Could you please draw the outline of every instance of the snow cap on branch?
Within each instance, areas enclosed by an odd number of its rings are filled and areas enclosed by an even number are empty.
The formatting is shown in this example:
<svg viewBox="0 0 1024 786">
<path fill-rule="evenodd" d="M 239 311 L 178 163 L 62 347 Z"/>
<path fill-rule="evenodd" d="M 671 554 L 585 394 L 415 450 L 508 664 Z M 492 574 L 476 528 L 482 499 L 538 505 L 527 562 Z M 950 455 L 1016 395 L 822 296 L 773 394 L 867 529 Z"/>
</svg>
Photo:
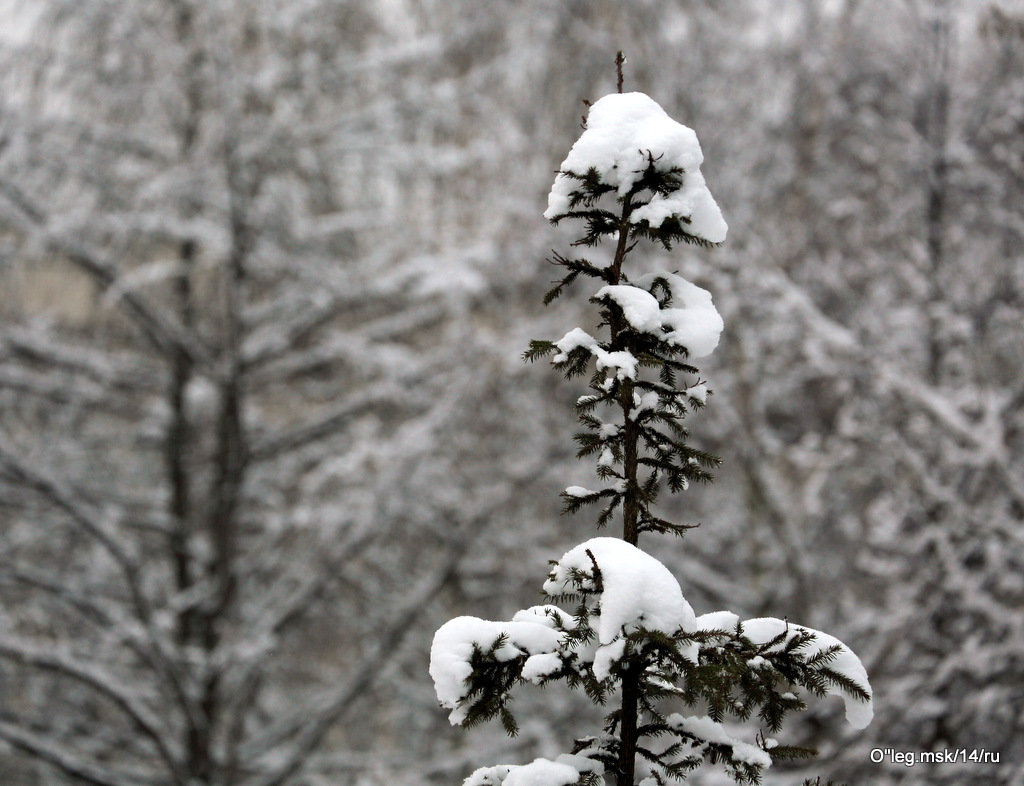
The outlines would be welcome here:
<svg viewBox="0 0 1024 786">
<path fill-rule="evenodd" d="M 607 351 L 602 348 L 597 340 L 578 327 L 570 331 L 554 344 L 560 352 L 553 358 L 553 362 L 560 363 L 568 360 L 569 353 L 579 347 L 585 347 L 596 359 L 596 369 L 609 371 L 619 380 L 636 378 L 639 361 L 629 352 L 624 350 L 616 351 Z"/>
<path fill-rule="evenodd" d="M 602 287 L 595 295 L 596 299 L 608 298 L 618 305 L 630 326 L 637 331 L 654 334 L 671 344 L 685 347 L 690 358 L 701 358 L 710 355 L 718 345 L 724 323 L 720 314 L 715 307 L 710 292 L 673 273 L 657 272 L 636 277 L 629 285 L 610 285 Z M 655 287 L 667 289 L 671 297 L 670 307 L 662 308 L 654 295 Z"/>
<path fill-rule="evenodd" d="M 571 786 L 577 783 L 584 773 L 603 774 L 603 766 L 598 762 L 579 755 L 563 754 L 553 760 L 539 758 L 526 765 L 500 765 L 478 769 L 464 781 L 463 786 Z M 599 779 L 599 783 L 603 783 L 603 779 Z"/>
<path fill-rule="evenodd" d="M 528 612 L 514 621 L 491 621 L 469 616 L 462 616 L 450 620 L 437 630 L 432 642 L 429 671 L 434 682 L 436 695 L 443 706 L 452 710 L 448 718 L 454 726 L 462 723 L 469 708 L 465 703 L 467 681 L 474 670 L 471 664 L 474 651 L 487 650 L 501 637 L 505 637 L 504 644 L 493 653 L 498 661 L 507 661 L 523 655 L 545 654 L 556 651 L 565 635 L 556 629 L 552 618 Z"/>
<path fill-rule="evenodd" d="M 700 170 L 703 154 L 695 132 L 669 117 L 662 107 L 644 93 L 632 92 L 604 96 L 590 107 L 585 130 L 562 163 L 550 192 L 545 217 L 552 220 L 569 213 L 572 194 L 580 182 L 568 173 L 583 176 L 594 169 L 604 183 L 615 187 L 620 198 L 629 192 L 652 162 L 658 171 L 682 170 L 682 183 L 678 189 L 667 194 L 654 194 L 647 203 L 635 209 L 629 219 L 634 224 L 646 222 L 653 228 L 659 227 L 670 217 L 685 221 L 687 232 L 711 243 L 722 243 L 726 238 L 727 226 Z"/>
</svg>

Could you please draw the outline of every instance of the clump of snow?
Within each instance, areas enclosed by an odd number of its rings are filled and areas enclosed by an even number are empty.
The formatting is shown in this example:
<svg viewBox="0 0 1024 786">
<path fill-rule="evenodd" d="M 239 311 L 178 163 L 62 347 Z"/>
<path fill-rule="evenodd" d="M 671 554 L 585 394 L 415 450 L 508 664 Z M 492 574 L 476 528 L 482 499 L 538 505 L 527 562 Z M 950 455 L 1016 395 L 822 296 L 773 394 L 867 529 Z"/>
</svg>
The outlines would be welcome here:
<svg viewBox="0 0 1024 786">
<path fill-rule="evenodd" d="M 556 651 L 563 639 L 565 634 L 554 629 L 553 623 L 529 620 L 495 622 L 467 616 L 452 619 L 439 628 L 434 636 L 431 649 L 429 672 L 434 682 L 436 695 L 442 706 L 452 709 L 449 719 L 454 726 L 464 721 L 469 708 L 461 703 L 466 697 L 466 681 L 472 674 L 471 659 L 475 648 L 487 650 L 502 634 L 508 639 L 495 653 L 496 660 L 505 661 L 524 655 L 528 656 Z"/>
<path fill-rule="evenodd" d="M 737 740 L 734 740 L 732 744 L 732 755 L 734 760 L 748 764 L 765 768 L 771 767 L 771 759 L 770 755 L 760 748 L 753 744 Z"/>
<path fill-rule="evenodd" d="M 567 496 L 577 498 L 584 498 L 593 495 L 595 492 L 584 487 L 574 485 L 566 488 L 564 492 Z"/>
<path fill-rule="evenodd" d="M 479 768 L 463 781 L 463 786 L 501 786 L 515 765 L 496 765 L 494 766 Z"/>
<path fill-rule="evenodd" d="M 561 165 L 550 192 L 545 217 L 552 221 L 570 210 L 570 194 L 579 188 L 579 182 L 568 174 L 584 175 L 594 169 L 603 182 L 616 187 L 619 197 L 625 196 L 634 186 L 653 158 L 657 171 L 682 170 L 682 183 L 678 189 L 666 195 L 654 195 L 647 204 L 634 209 L 630 218 L 632 223 L 646 222 L 656 229 L 672 216 L 686 223 L 686 232 L 713 243 L 722 243 L 726 237 L 727 226 L 700 170 L 703 154 L 695 132 L 669 117 L 662 107 L 644 93 L 609 94 L 592 105 L 587 118 L 587 128 L 576 142 Z"/>
<path fill-rule="evenodd" d="M 560 762 L 543 759 L 537 759 L 530 764 L 512 768 L 504 782 L 504 786 L 571 786 L 577 782 L 580 776 L 579 771 L 570 765 Z"/>
<path fill-rule="evenodd" d="M 528 657 L 524 663 L 521 675 L 523 679 L 536 683 L 557 672 L 562 668 L 563 663 L 559 653 L 542 653 Z"/>
<path fill-rule="evenodd" d="M 611 644 L 619 635 L 643 628 L 672 634 L 681 629 L 692 630 L 695 619 L 691 606 L 685 599 L 675 578 L 662 563 L 634 546 L 617 538 L 598 537 L 579 545 L 564 554 L 554 567 L 543 587 L 546 593 L 553 595 L 577 591 L 572 578 L 575 570 L 585 575 L 584 589 L 598 591 L 598 580 L 595 576 L 594 563 L 600 573 L 599 619 L 597 627 L 598 641 L 603 645 Z"/>
<path fill-rule="evenodd" d="M 679 275 L 668 273 L 650 273 L 637 278 L 632 285 L 603 286 L 593 297 L 598 300 L 606 298 L 616 303 L 622 311 L 623 316 L 633 329 L 656 335 L 669 343 L 685 347 L 692 358 L 706 357 L 717 347 L 724 324 L 720 314 L 715 307 L 710 292 L 695 285 Z M 555 344 L 565 353 L 572 350 L 563 347 L 587 346 L 592 350 L 597 341 L 577 327 Z M 671 294 L 672 306 L 663 310 L 650 290 L 659 282 L 667 286 Z M 706 397 L 706 387 L 698 385 L 686 392 L 703 402 Z"/>
<path fill-rule="evenodd" d="M 691 358 L 700 358 L 711 354 L 718 345 L 724 323 L 708 291 L 675 274 L 659 272 L 647 274 L 635 279 L 633 285 L 606 285 L 596 292 L 595 299 L 608 298 L 619 305 L 627 322 L 636 330 L 651 333 L 670 344 L 684 347 Z M 610 370 L 617 379 L 636 379 L 639 360 L 628 351 L 610 351 L 603 349 L 595 338 L 581 328 L 575 327 L 553 343 L 559 352 L 551 359 L 555 364 L 567 362 L 570 353 L 579 348 L 585 348 L 595 357 L 597 370 Z M 663 284 L 671 294 L 671 306 L 663 309 L 650 290 Z M 686 391 L 695 399 L 706 401 L 707 389 L 699 383 Z M 577 403 L 589 400 L 581 397 Z"/>
<path fill-rule="evenodd" d="M 609 352 L 600 347 L 599 342 L 577 326 L 555 343 L 560 352 L 553 357 L 552 362 L 557 363 L 562 363 L 566 361 L 570 352 L 579 347 L 586 347 L 596 359 L 597 370 L 611 370 L 614 376 L 621 381 L 626 378 L 635 379 L 639 362 L 629 351 L 617 351 Z"/>
<path fill-rule="evenodd" d="M 598 343 L 596 339 L 577 326 L 565 334 L 562 338 L 555 342 L 555 346 L 559 349 L 560 353 L 553 358 L 553 362 L 559 363 L 567 360 L 570 352 L 579 347 L 585 347 L 591 351 Z"/>
<path fill-rule="evenodd" d="M 702 383 L 698 383 L 698 384 L 688 387 L 685 392 L 688 397 L 698 401 L 702 404 L 706 404 L 707 401 L 708 391 L 706 384 Z"/>
<path fill-rule="evenodd" d="M 718 630 L 731 631 L 735 629 L 739 619 L 738 615 L 730 611 L 723 610 L 723 611 L 712 612 L 706 613 L 696 617 L 694 630 Z"/>
<path fill-rule="evenodd" d="M 554 629 L 571 630 L 576 626 L 575 618 L 570 614 L 557 606 L 547 604 L 535 606 L 516 612 L 512 619 L 513 622 L 535 622 Z"/>
<path fill-rule="evenodd" d="M 668 331 L 662 338 L 669 343 L 685 347 L 690 357 L 701 358 L 711 354 L 718 344 L 725 323 L 713 303 L 711 293 L 676 274 L 657 272 L 643 275 L 633 280 L 633 284 L 649 291 L 660 281 L 667 286 L 671 295 L 672 304 L 670 308 L 660 309 L 661 326 Z"/>
<path fill-rule="evenodd" d="M 862 687 L 870 693 L 871 689 L 866 670 L 858 657 L 842 642 L 829 634 L 813 629 L 793 624 L 781 619 L 768 617 L 747 620 L 742 623 L 744 635 L 755 644 L 763 644 L 788 631 L 788 634 L 780 647 L 800 633 L 811 633 L 816 638 L 803 651 L 809 659 L 822 650 L 838 645 L 840 649 L 834 659 L 828 664 L 829 668 L 843 675 Z M 873 717 L 873 705 L 871 700 L 861 701 L 847 694 L 836 686 L 829 686 L 827 692 L 832 695 L 838 695 L 844 700 L 846 719 L 854 728 L 863 729 L 870 723 Z"/>
<path fill-rule="evenodd" d="M 578 755 L 562 754 L 554 760 L 539 758 L 526 765 L 500 765 L 482 768 L 474 772 L 464 781 L 463 786 L 571 786 L 577 782 L 584 773 L 603 774 L 603 766 L 598 762 Z M 603 779 L 599 779 L 598 783 L 603 783 Z"/>
<path fill-rule="evenodd" d="M 634 407 L 631 416 L 635 418 L 639 413 L 649 410 L 657 410 L 660 402 L 659 394 L 655 391 L 649 391 L 642 394 L 634 392 Z"/>
<path fill-rule="evenodd" d="M 595 651 L 592 665 L 594 676 L 599 680 L 606 680 L 610 675 L 612 666 L 617 662 L 620 661 L 625 653 L 626 640 L 620 637 L 611 643 L 601 646 Z"/>
<path fill-rule="evenodd" d="M 623 351 L 606 352 L 597 347 L 593 352 L 596 359 L 596 369 L 601 370 L 610 370 L 619 381 L 627 378 L 632 380 L 636 379 L 639 362 L 629 351 Z"/>
<path fill-rule="evenodd" d="M 661 310 L 657 299 L 647 291 L 631 285 L 609 285 L 601 288 L 593 297 L 598 300 L 606 298 L 616 303 L 622 311 L 625 319 L 634 329 L 641 332 L 659 333 L 662 326 Z"/>
</svg>

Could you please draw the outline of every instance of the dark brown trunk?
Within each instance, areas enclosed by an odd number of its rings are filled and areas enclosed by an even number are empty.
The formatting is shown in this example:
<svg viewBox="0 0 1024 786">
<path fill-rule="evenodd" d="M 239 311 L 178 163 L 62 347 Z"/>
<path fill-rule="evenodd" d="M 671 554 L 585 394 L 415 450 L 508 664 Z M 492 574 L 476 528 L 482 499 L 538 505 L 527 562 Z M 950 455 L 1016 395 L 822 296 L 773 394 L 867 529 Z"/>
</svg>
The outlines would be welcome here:
<svg viewBox="0 0 1024 786">
<path fill-rule="evenodd" d="M 625 379 L 620 387 L 619 401 L 623 416 L 623 474 L 625 482 L 625 496 L 623 502 L 623 540 L 637 546 L 639 537 L 638 520 L 638 454 L 639 431 L 636 424 L 630 417 L 633 406 L 633 384 Z M 633 786 L 634 782 L 637 742 L 638 706 L 640 674 L 635 670 L 630 668 L 622 678 L 619 730 L 620 749 L 616 770 L 618 786 Z M 613 283 L 618 284 L 622 277 L 622 266 L 629 247 L 629 217 L 632 209 L 631 198 L 627 195 L 620 220 L 618 241 L 612 265 Z M 614 349 L 633 350 L 624 341 L 620 347 L 620 336 L 625 326 L 617 316 L 610 326 Z"/>
</svg>

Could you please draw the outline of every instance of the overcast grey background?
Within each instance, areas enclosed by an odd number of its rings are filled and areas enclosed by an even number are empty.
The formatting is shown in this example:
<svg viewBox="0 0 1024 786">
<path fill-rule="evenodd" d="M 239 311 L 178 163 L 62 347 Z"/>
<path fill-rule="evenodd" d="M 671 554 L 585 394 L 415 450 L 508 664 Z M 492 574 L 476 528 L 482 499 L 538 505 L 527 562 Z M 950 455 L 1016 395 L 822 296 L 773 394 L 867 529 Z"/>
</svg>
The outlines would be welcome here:
<svg viewBox="0 0 1024 786">
<path fill-rule="evenodd" d="M 860 784 L 1024 783 L 1024 374 L 1024 9 L 1019 2 L 836 0 L 829 2 L 588 2 L 48 0 L 7 4 L 0 56 L 0 778 L 7 784 L 178 782 L 206 750 L 204 784 L 456 784 L 478 766 L 564 752 L 595 714 L 576 697 L 525 690 L 516 708 L 523 732 L 450 729 L 425 672 L 431 633 L 458 613 L 501 619 L 536 600 L 550 560 L 593 533 L 590 519 L 559 517 L 558 490 L 593 478 L 572 456 L 573 402 L 583 389 L 519 358 L 530 338 L 554 338 L 594 317 L 581 286 L 547 309 L 539 301 L 555 271 L 543 260 L 573 237 L 541 218 L 554 171 L 577 135 L 586 100 L 614 90 L 614 51 L 626 51 L 625 89 L 645 91 L 700 136 L 706 177 L 731 229 L 721 249 L 638 249 L 639 259 L 677 270 L 711 291 L 727 325 L 719 349 L 700 368 L 715 394 L 691 422 L 692 441 L 724 458 L 717 482 L 671 501 L 669 515 L 703 525 L 681 541 L 652 538 L 643 545 L 673 569 L 695 610 L 779 616 L 836 634 L 862 656 L 874 685 L 876 720 L 862 733 L 845 726 L 839 700 L 817 703 L 780 738 L 819 747 L 819 759 L 771 770 L 769 783 L 796 783 L 815 773 Z M 870 762 L 870 749 L 995 751 L 1000 764 L 905 765 Z"/>
</svg>

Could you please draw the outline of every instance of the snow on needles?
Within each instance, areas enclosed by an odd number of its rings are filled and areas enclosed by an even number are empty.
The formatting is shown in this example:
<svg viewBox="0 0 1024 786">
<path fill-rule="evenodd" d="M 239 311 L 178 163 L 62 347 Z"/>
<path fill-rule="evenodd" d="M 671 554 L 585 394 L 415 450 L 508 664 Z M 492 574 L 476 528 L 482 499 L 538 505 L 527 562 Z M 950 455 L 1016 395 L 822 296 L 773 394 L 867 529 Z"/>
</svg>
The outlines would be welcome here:
<svg viewBox="0 0 1024 786">
<path fill-rule="evenodd" d="M 665 342 L 685 348 L 690 359 L 709 356 L 717 347 L 725 324 L 708 291 L 675 274 L 657 272 L 643 275 L 633 280 L 631 284 L 607 285 L 596 291 L 594 298 L 610 300 L 618 305 L 625 319 L 634 330 L 655 335 Z M 581 328 L 575 327 L 554 343 L 559 352 L 551 359 L 555 364 L 566 362 L 571 352 L 580 347 L 587 349 L 595 358 L 597 370 L 606 370 L 619 379 L 636 379 L 639 366 L 639 360 L 627 350 L 611 351 L 604 349 L 596 339 Z M 670 302 L 664 309 L 652 292 L 668 291 Z M 694 397 L 700 399 L 703 391 L 694 388 Z"/>
<path fill-rule="evenodd" d="M 564 554 L 554 567 L 543 589 L 550 595 L 576 592 L 572 575 L 586 574 L 584 589 L 600 590 L 599 606 L 600 610 L 597 632 L 600 644 L 609 645 L 622 633 L 630 633 L 640 628 L 672 634 L 681 629 L 691 630 L 695 621 L 693 610 L 683 596 L 677 580 L 663 564 L 638 548 L 620 539 L 609 537 L 600 537 L 586 541 Z M 600 573 L 599 582 L 595 574 L 595 562 Z"/>
<path fill-rule="evenodd" d="M 593 608 L 588 624 L 594 626 L 597 642 L 574 638 L 580 619 L 554 605 L 536 606 L 516 612 L 511 621 L 490 621 L 464 615 L 446 623 L 434 634 L 429 668 L 440 704 L 450 710 L 449 719 L 454 726 L 464 724 L 475 702 L 472 698 L 475 657 L 512 666 L 520 679 L 538 684 L 567 673 L 578 673 L 589 664 L 597 681 L 609 680 L 619 662 L 635 655 L 629 636 L 644 631 L 674 636 L 699 631 L 721 631 L 727 636 L 741 624 L 743 636 L 758 648 L 780 638 L 769 650 L 747 661 L 752 669 L 771 668 L 770 656 L 802 632 L 814 637 L 801 651 L 807 661 L 825 649 L 837 647 L 826 667 L 869 692 L 871 688 L 862 662 L 844 643 L 826 633 L 771 617 L 742 621 L 730 611 L 713 612 L 696 617 L 674 576 L 660 561 L 625 541 L 612 537 L 595 537 L 569 550 L 553 566 L 542 589 L 551 597 L 588 595 L 587 605 Z M 465 782 L 485 786 L 557 786 L 574 783 L 582 770 L 561 758 L 555 762 L 541 760 L 520 767 L 507 765 L 480 769 Z M 734 759 L 760 767 L 769 767 L 771 758 L 764 750 L 728 736 L 724 729 L 710 718 L 671 716 L 670 726 L 694 740 L 730 746 Z M 836 684 L 827 684 L 827 693 L 843 698 L 848 722 L 858 730 L 868 726 L 873 716 L 872 703 Z M 698 663 L 701 649 L 694 640 L 680 652 L 690 663 Z"/>
<path fill-rule="evenodd" d="M 771 617 L 746 620 L 742 622 L 743 635 L 756 645 L 762 645 L 788 631 L 786 637 L 777 647 L 782 648 L 790 640 L 801 632 L 814 634 L 814 639 L 804 652 L 809 659 L 824 649 L 838 645 L 839 649 L 834 659 L 828 664 L 829 668 L 853 681 L 870 693 L 871 689 L 866 670 L 858 656 L 840 640 L 824 632 Z M 856 729 L 864 729 L 873 719 L 873 704 L 871 700 L 863 701 L 849 695 L 837 686 L 828 685 L 827 694 L 840 696 L 844 700 L 846 720 Z M 734 612 L 720 611 L 702 615 L 696 619 L 696 630 L 733 630 L 740 620 Z"/>
<path fill-rule="evenodd" d="M 557 562 L 543 588 L 550 596 L 572 593 L 582 589 L 598 593 L 598 649 L 587 657 L 582 651 L 576 654 L 592 661 L 597 679 L 607 679 L 613 666 L 625 653 L 624 636 L 642 629 L 670 634 L 694 628 L 695 617 L 674 576 L 659 561 L 634 546 L 616 538 L 602 537 L 590 540 L 570 550 Z M 560 669 L 565 633 L 576 625 L 572 616 L 550 604 L 520 611 L 508 622 L 489 621 L 467 616 L 458 617 L 444 624 L 434 635 L 429 670 L 441 705 L 452 710 L 448 718 L 454 726 L 463 723 L 468 712 L 466 683 L 473 671 L 471 663 L 474 652 L 488 650 L 502 635 L 507 640 L 493 654 L 499 662 L 525 656 L 522 678 L 537 682 Z M 582 587 L 575 585 L 573 576 L 584 576 Z"/>
<path fill-rule="evenodd" d="M 690 358 L 701 358 L 710 355 L 718 345 L 724 323 L 713 303 L 711 293 L 675 273 L 655 272 L 636 277 L 629 285 L 611 285 L 603 287 L 595 294 L 595 298 L 608 298 L 615 302 L 622 311 L 625 319 L 635 330 L 655 334 L 668 343 L 685 347 Z M 670 307 L 662 308 L 652 293 L 656 287 L 667 289 L 671 297 Z"/>
<path fill-rule="evenodd" d="M 432 642 L 429 672 L 434 682 L 436 695 L 443 706 L 452 710 L 448 718 L 453 725 L 460 725 L 470 708 L 462 703 L 466 695 L 466 681 L 472 674 L 471 659 L 475 649 L 487 651 L 501 635 L 507 640 L 495 653 L 496 660 L 510 660 L 519 656 L 548 653 L 557 649 L 565 634 L 555 630 L 553 618 L 537 614 L 507 622 L 495 622 L 468 616 L 461 616 L 448 621 L 436 632 Z"/>
<path fill-rule="evenodd" d="M 734 760 L 764 768 L 771 767 L 772 760 L 769 754 L 755 745 L 738 740 L 729 735 L 722 725 L 706 716 L 693 716 L 685 717 L 677 713 L 669 716 L 666 721 L 670 727 L 702 741 L 731 747 Z"/>
<path fill-rule="evenodd" d="M 579 347 L 584 347 L 595 357 L 598 370 L 608 370 L 621 381 L 626 378 L 636 379 L 639 362 L 630 352 L 622 350 L 618 351 L 607 351 L 602 348 L 597 340 L 578 327 L 570 331 L 554 344 L 560 351 L 552 360 L 556 363 L 565 362 L 570 352 Z"/>
<path fill-rule="evenodd" d="M 663 108 L 644 93 L 608 94 L 590 107 L 585 130 L 562 163 L 550 192 L 545 217 L 552 220 L 569 213 L 571 195 L 579 186 L 579 181 L 568 174 L 584 175 L 595 169 L 603 182 L 616 187 L 619 197 L 624 196 L 632 189 L 653 158 L 658 171 L 677 169 L 683 172 L 681 187 L 665 195 L 655 194 L 648 203 L 634 209 L 629 220 L 634 224 L 645 222 L 655 229 L 671 216 L 685 223 L 687 232 L 712 243 L 722 243 L 726 237 L 727 225 L 700 172 L 703 156 L 695 131 L 671 119 Z"/>
<path fill-rule="evenodd" d="M 463 786 L 571 786 L 578 782 L 583 773 L 603 774 L 603 768 L 600 763 L 578 755 L 562 754 L 554 760 L 539 758 L 526 765 L 500 765 L 478 769 L 464 781 Z"/>
</svg>

